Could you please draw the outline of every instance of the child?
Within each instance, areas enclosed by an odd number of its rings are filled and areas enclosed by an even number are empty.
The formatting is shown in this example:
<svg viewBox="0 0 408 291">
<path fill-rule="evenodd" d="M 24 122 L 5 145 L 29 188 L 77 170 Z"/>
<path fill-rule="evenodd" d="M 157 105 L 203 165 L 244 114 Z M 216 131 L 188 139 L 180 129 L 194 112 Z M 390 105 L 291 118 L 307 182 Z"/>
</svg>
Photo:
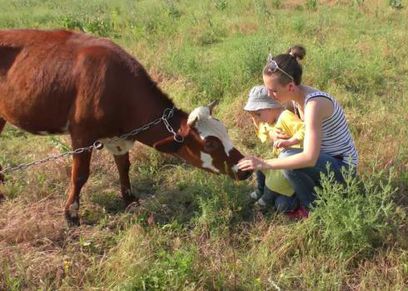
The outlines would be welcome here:
<svg viewBox="0 0 408 291">
<path fill-rule="evenodd" d="M 273 143 L 273 146 L 270 158 L 277 158 L 282 148 L 301 147 L 304 139 L 304 124 L 295 114 L 285 108 L 271 97 L 268 96 L 265 86 L 255 86 L 250 91 L 247 103 L 243 109 L 250 113 L 257 132 L 258 137 L 262 143 L 269 141 Z M 256 171 L 257 185 L 257 190 L 249 194 L 252 199 L 257 200 L 256 204 L 261 208 L 266 208 L 273 203 L 278 212 L 289 212 L 298 208 L 298 202 L 294 194 L 294 191 L 287 180 L 283 175 L 282 171 L 278 170 L 271 170 L 263 172 Z M 289 138 L 287 139 L 280 139 L 275 136 L 276 130 Z"/>
</svg>

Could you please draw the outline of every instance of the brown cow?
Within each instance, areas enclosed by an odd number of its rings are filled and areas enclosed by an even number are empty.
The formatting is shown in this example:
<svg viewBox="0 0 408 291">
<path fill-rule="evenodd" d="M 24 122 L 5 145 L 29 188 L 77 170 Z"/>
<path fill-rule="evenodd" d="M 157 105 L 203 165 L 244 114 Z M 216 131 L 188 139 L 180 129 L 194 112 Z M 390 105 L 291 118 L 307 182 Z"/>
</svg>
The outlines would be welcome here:
<svg viewBox="0 0 408 291">
<path fill-rule="evenodd" d="M 126 205 L 136 200 L 132 193 L 128 174 L 130 165 L 128 151 L 135 140 L 164 152 L 180 157 L 195 166 L 212 172 L 227 174 L 237 180 L 246 179 L 251 173 L 239 171 L 236 164 L 243 156 L 232 144 L 222 123 L 211 117 L 211 107 L 198 107 L 190 115 L 174 107 L 173 103 L 156 85 L 139 62 L 117 45 L 107 39 L 103 39 L 80 33 L 61 30 L 50 31 L 30 30 L 0 30 L 0 132 L 4 127 L 6 121 L 33 134 L 70 134 L 73 149 L 87 147 L 99 140 L 112 152 L 119 172 L 121 187 L 121 193 Z M 65 210 L 65 215 L 69 224 L 79 225 L 78 217 L 80 190 L 89 177 L 89 167 L 92 150 L 73 155 L 71 179 Z"/>
</svg>

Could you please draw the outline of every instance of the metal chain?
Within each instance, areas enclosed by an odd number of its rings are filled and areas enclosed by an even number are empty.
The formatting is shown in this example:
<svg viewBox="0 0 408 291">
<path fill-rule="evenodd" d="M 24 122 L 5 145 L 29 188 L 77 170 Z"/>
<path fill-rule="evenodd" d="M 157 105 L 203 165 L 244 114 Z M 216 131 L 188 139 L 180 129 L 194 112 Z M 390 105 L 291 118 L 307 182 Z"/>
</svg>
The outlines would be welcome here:
<svg viewBox="0 0 408 291">
<path fill-rule="evenodd" d="M 72 151 L 68 151 L 64 153 L 57 155 L 51 156 L 37 161 L 20 164 L 20 165 L 3 169 L 0 172 L 0 174 L 3 174 L 7 172 L 12 172 L 18 170 L 29 168 L 29 167 L 39 165 L 45 163 L 49 161 L 56 160 L 62 157 L 75 154 L 79 154 L 85 151 L 90 151 L 94 148 L 96 149 L 101 146 L 96 141 L 93 145 L 86 147 L 77 149 Z"/>
<path fill-rule="evenodd" d="M 154 120 L 146 124 L 139 128 L 133 130 L 116 138 L 111 139 L 115 141 L 122 139 L 127 139 L 138 134 L 143 131 L 145 131 L 158 124 L 161 122 L 163 122 L 167 130 L 173 134 L 174 141 L 181 143 L 184 141 L 184 138 L 176 133 L 168 121 L 174 114 L 175 108 L 174 106 L 171 108 L 166 108 L 163 113 L 161 117 Z M 103 144 L 99 141 L 95 141 L 92 145 L 86 147 L 78 148 L 72 151 L 68 151 L 61 154 L 52 156 L 39 160 L 32 162 L 24 163 L 16 166 L 10 167 L 0 170 L 0 174 L 3 174 L 7 172 L 11 172 L 19 170 L 26 169 L 30 167 L 38 165 L 54 160 L 56 160 L 69 155 L 80 154 L 86 151 L 91 151 L 95 149 L 99 150 L 103 148 Z"/>
</svg>

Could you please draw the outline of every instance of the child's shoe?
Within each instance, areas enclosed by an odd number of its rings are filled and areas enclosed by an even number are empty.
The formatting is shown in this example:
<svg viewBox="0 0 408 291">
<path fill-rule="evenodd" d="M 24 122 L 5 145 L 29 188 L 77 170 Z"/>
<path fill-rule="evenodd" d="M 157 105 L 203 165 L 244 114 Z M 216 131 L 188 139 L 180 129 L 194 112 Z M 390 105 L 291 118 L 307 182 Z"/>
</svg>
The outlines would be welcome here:
<svg viewBox="0 0 408 291">
<path fill-rule="evenodd" d="M 250 193 L 249 192 L 249 196 L 252 200 L 256 200 L 255 201 L 259 199 L 262 195 L 258 190 L 256 190 L 254 191 Z"/>
<path fill-rule="evenodd" d="M 262 212 L 266 212 L 274 209 L 273 203 L 268 201 L 269 200 L 265 200 L 264 197 L 259 198 L 254 204 L 254 208 L 257 209 Z"/>
<path fill-rule="evenodd" d="M 300 220 L 308 218 L 309 214 L 309 210 L 308 210 L 302 206 L 292 211 L 289 211 L 285 213 L 289 218 L 296 220 Z"/>
<path fill-rule="evenodd" d="M 255 202 L 255 206 L 260 208 L 261 209 L 266 209 L 268 205 L 267 204 L 261 197 L 260 199 L 259 199 Z"/>
</svg>

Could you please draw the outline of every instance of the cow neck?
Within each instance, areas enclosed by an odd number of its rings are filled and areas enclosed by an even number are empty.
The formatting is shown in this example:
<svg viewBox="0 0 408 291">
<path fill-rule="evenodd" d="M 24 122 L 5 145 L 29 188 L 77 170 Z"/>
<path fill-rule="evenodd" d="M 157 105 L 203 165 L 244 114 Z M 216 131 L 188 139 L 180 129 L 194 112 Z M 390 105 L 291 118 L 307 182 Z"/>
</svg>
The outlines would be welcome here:
<svg viewBox="0 0 408 291">
<path fill-rule="evenodd" d="M 162 140 L 169 139 L 173 139 L 174 135 L 167 128 L 163 121 L 142 132 L 135 138 L 140 142 L 149 146 L 152 146 L 158 142 Z M 156 119 L 157 117 L 162 115 L 166 109 L 170 109 L 174 106 L 175 108 L 173 116 L 167 119 L 169 123 L 175 132 L 178 133 L 182 125 L 187 123 L 188 114 L 180 109 L 179 109 L 173 104 L 169 104 L 165 107 L 162 107 L 159 114 L 152 114 L 152 118 L 148 121 L 150 122 Z"/>
</svg>

